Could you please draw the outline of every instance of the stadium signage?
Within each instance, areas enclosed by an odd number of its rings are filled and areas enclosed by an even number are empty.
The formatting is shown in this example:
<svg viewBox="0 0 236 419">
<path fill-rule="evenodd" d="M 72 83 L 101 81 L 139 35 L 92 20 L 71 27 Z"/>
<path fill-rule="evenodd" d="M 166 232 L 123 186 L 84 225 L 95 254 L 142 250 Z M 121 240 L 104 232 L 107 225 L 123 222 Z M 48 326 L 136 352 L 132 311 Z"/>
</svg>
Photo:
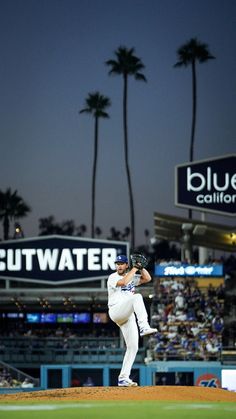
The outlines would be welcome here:
<svg viewBox="0 0 236 419">
<path fill-rule="evenodd" d="M 128 254 L 128 244 L 125 242 L 118 242 L 70 237 L 66 236 L 45 236 L 44 238 L 22 239 L 0 243 L 0 278 L 47 283 L 51 284 L 56 283 L 80 282 L 85 279 L 92 280 L 106 277 L 115 269 L 114 262 L 117 254 L 123 253 Z"/>
<path fill-rule="evenodd" d="M 184 276 L 193 277 L 210 277 L 223 276 L 223 265 L 197 265 L 177 264 L 173 264 L 159 264 L 155 265 L 155 275 L 162 277 L 170 277 L 174 276 L 179 277 L 186 277 Z"/>
<path fill-rule="evenodd" d="M 175 205 L 180 207 L 191 208 L 198 210 L 233 216 L 236 214 L 236 155 L 231 155 L 229 156 L 223 156 L 208 160 L 204 160 L 191 163 L 186 163 L 175 167 Z"/>
<path fill-rule="evenodd" d="M 208 374 L 203 374 L 198 377 L 195 385 L 198 386 L 202 387 L 219 388 L 221 387 L 221 383 L 219 378 L 217 375 L 210 373 L 206 373 Z"/>
</svg>

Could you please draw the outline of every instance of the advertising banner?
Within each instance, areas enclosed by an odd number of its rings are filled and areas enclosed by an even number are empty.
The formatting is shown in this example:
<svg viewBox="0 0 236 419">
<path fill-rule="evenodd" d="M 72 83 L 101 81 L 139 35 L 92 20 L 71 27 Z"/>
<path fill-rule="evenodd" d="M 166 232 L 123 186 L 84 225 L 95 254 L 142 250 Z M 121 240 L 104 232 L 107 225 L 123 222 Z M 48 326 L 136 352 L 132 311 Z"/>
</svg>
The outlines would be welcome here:
<svg viewBox="0 0 236 419">
<path fill-rule="evenodd" d="M 75 282 L 79 282 L 84 279 L 91 280 L 107 277 L 115 268 L 114 261 L 118 254 L 129 254 L 129 247 L 127 242 L 121 242 L 115 241 L 90 239 L 67 236 L 46 236 L 36 238 L 11 240 L 0 243 L 0 278 L 25 281 L 30 282 L 37 282 L 51 284 L 59 284 Z"/>
<path fill-rule="evenodd" d="M 168 263 L 165 264 L 155 264 L 155 275 L 161 277 L 173 277 L 171 276 L 180 277 L 186 277 L 184 276 L 193 277 L 223 277 L 223 264 L 209 265 L 196 265 L 186 264 L 178 263 L 180 264 Z"/>
<path fill-rule="evenodd" d="M 178 165 L 175 169 L 175 205 L 181 207 L 232 216 L 236 216 L 236 155 L 233 154 L 229 156 L 225 156 Z"/>
</svg>

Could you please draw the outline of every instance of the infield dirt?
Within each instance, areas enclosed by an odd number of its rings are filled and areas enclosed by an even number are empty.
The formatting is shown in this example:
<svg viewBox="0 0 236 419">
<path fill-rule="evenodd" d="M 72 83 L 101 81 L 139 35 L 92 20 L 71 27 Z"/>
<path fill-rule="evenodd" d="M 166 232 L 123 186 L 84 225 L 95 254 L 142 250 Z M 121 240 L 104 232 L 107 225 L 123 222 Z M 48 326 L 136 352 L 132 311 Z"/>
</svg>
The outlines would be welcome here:
<svg viewBox="0 0 236 419">
<path fill-rule="evenodd" d="M 88 400 L 93 401 L 99 400 L 100 401 L 128 400 L 132 401 L 137 400 L 176 401 L 210 402 L 232 402 L 236 403 L 236 393 L 230 391 L 217 388 L 194 387 L 182 386 L 145 386 L 143 387 L 87 387 L 67 388 L 26 392 L 22 392 L 11 394 L 4 394 L 0 395 L 0 402 L 38 401 L 84 401 Z"/>
</svg>

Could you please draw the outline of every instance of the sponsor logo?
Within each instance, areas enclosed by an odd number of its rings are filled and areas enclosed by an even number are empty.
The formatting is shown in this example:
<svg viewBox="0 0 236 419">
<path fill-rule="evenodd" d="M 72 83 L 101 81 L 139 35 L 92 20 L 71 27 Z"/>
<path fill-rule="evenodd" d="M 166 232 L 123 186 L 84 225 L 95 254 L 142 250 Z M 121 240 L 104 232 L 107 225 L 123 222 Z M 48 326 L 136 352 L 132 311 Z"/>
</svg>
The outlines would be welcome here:
<svg viewBox="0 0 236 419">
<path fill-rule="evenodd" d="M 74 282 L 84 279 L 97 279 L 107 277 L 115 268 L 114 262 L 118 254 L 128 254 L 128 243 L 124 242 L 117 242 L 102 240 L 74 238 L 65 236 L 47 236 L 46 238 L 24 239 L 2 242 L 0 244 L 0 278 L 7 279 L 13 279 L 50 283 Z"/>
<path fill-rule="evenodd" d="M 85 249 L 87 248 L 65 248 L 61 249 L 55 248 L 41 248 L 13 249 L 0 249 L 0 272 L 10 271 L 11 272 L 19 272 L 23 269 L 29 272 L 34 270 L 34 266 L 36 263 L 41 271 L 66 271 L 64 270 L 73 271 L 75 270 L 80 271 L 84 270 L 86 266 L 89 271 L 98 271 L 111 269 L 114 265 L 114 261 L 116 257 L 116 249 L 110 248 L 103 249 L 99 248 Z"/>
<path fill-rule="evenodd" d="M 204 374 L 198 377 L 196 383 L 197 386 L 208 387 L 214 388 L 218 388 L 221 387 L 220 379 L 214 374 L 208 373 L 209 374 Z"/>
<path fill-rule="evenodd" d="M 207 277 L 223 276 L 223 265 L 198 265 L 170 264 L 163 265 L 158 263 L 155 267 L 155 275 L 158 276 L 168 277 L 169 276 L 192 276 L 196 277 L 200 276 Z"/>
<path fill-rule="evenodd" d="M 176 176 L 175 205 L 184 207 L 205 210 L 212 212 L 222 213 L 230 215 L 235 215 L 236 213 L 236 160 L 236 155 L 221 157 L 205 161 L 200 161 L 192 163 L 187 163 L 176 167 Z"/>
</svg>

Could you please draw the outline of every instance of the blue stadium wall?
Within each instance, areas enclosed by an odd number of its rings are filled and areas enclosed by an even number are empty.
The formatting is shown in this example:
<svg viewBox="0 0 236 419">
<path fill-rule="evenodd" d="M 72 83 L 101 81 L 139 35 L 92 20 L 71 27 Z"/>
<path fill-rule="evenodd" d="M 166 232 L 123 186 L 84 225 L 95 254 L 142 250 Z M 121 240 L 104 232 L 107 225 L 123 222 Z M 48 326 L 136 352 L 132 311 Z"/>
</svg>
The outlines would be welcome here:
<svg viewBox="0 0 236 419">
<path fill-rule="evenodd" d="M 156 376 L 179 374 L 183 375 L 187 374 L 192 376 L 192 381 L 191 385 L 210 387 L 221 387 L 221 375 L 222 369 L 236 370 L 236 365 L 223 365 L 219 362 L 197 362 L 169 361 L 167 362 L 161 361 L 152 363 L 147 366 L 139 364 L 134 364 L 131 375 L 133 380 L 137 380 L 140 386 L 144 386 L 157 385 Z M 40 386 L 42 389 L 63 388 L 71 387 L 71 381 L 75 370 L 78 375 L 85 374 L 92 377 L 95 385 L 106 386 L 117 386 L 117 378 L 122 364 L 114 364 L 106 365 L 102 364 L 92 365 L 93 364 L 85 365 L 78 364 L 63 365 L 41 365 L 41 381 Z"/>
</svg>

